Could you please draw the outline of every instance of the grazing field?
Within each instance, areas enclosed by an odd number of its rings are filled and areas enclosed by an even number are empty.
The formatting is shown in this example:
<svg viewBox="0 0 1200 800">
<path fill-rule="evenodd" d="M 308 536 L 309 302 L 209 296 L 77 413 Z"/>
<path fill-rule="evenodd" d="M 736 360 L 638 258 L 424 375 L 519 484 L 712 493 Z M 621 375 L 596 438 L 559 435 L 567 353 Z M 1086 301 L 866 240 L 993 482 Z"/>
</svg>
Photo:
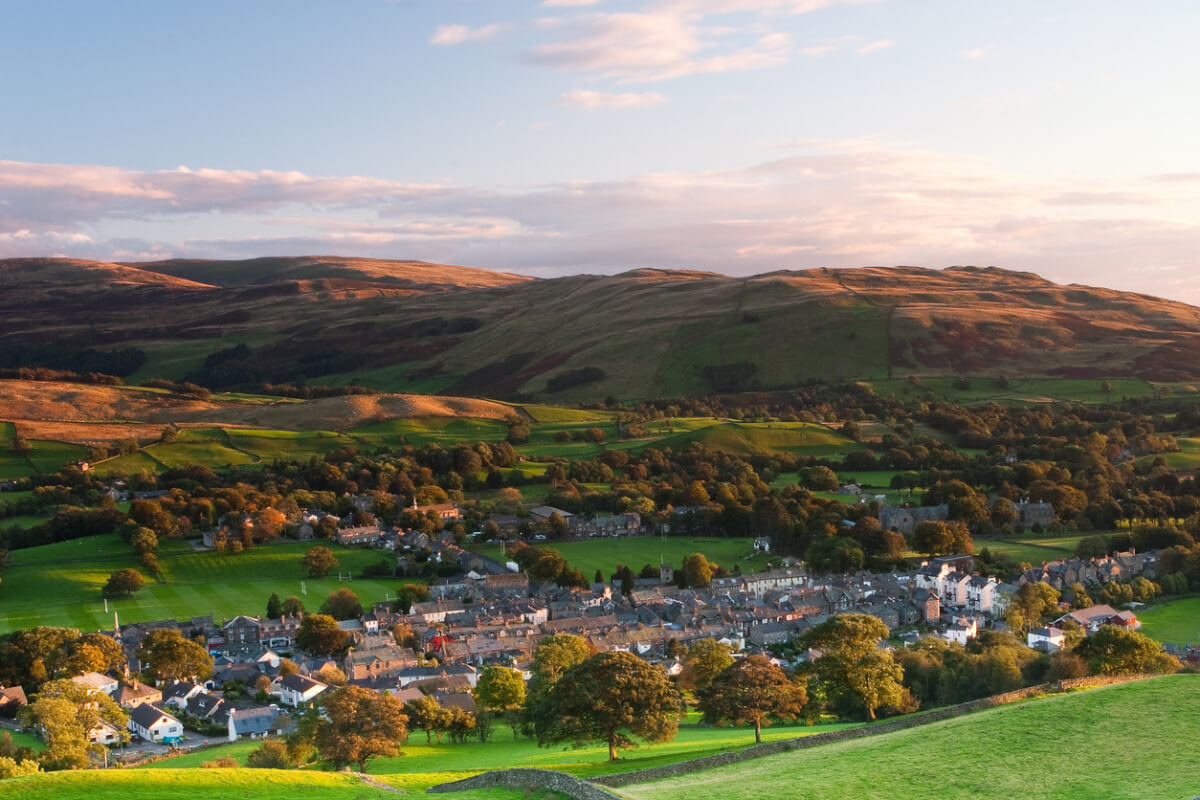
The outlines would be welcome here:
<svg viewBox="0 0 1200 800">
<path fill-rule="evenodd" d="M 993 553 L 1006 555 L 1019 563 L 1024 562 L 1035 564 L 1073 556 L 1078 543 L 1085 535 L 1077 534 L 1070 536 L 1041 538 L 1035 537 L 1024 537 L 1019 539 L 979 537 L 975 539 L 976 553 L 986 547 Z"/>
<path fill-rule="evenodd" d="M 77 800 L 84 797 L 94 800 L 160 800 L 177 797 L 203 797 L 233 800 L 277 800 L 284 797 L 308 800 L 395 800 L 396 791 L 363 783 L 357 776 L 328 772 L 255 769 L 166 769 L 157 771 L 135 770 L 75 771 L 51 773 L 7 780 L 3 785 L 3 796 L 8 800 Z M 527 797 L 523 792 L 492 789 L 442 795 L 450 800 L 516 800 Z"/>
<path fill-rule="evenodd" d="M 821 425 L 793 422 L 750 423 L 702 418 L 687 420 L 672 420 L 668 429 L 647 429 L 650 434 L 662 433 L 660 438 L 633 440 L 614 443 L 612 447 L 638 452 L 651 447 L 662 450 L 668 447 L 677 452 L 684 450 L 695 441 L 709 450 L 741 455 L 787 453 L 791 455 L 839 458 L 848 453 L 862 451 L 864 447 L 839 433 Z"/>
<path fill-rule="evenodd" d="M 647 564 L 657 567 L 661 561 L 671 562 L 678 570 L 687 555 L 698 552 L 731 571 L 735 564 L 740 564 L 743 572 L 749 572 L 766 567 L 767 556 L 763 554 L 754 555 L 752 539 L 742 538 L 644 537 L 627 537 L 612 539 L 596 539 L 573 542 L 538 543 L 559 552 L 572 566 L 581 569 L 589 580 L 599 568 L 606 578 L 615 570 L 618 564 L 625 564 L 636 572 Z M 501 545 L 478 544 L 469 546 L 473 552 L 503 560 Z"/>
<path fill-rule="evenodd" d="M 635 800 L 687 800 L 698 797 L 746 800 L 774 797 L 802 797 L 806 800 L 904 800 L 998 798 L 1097 800 L 1175 800 L 1196 795 L 1200 760 L 1200 675 L 1179 675 L 1038 699 L 874 737 L 840 742 L 620 789 L 621 794 Z"/>
<path fill-rule="evenodd" d="M 350 428 L 346 433 L 363 444 L 374 447 L 387 446 L 397 446 L 405 442 L 417 447 L 432 443 L 437 443 L 447 446 L 462 442 L 501 441 L 507 436 L 508 426 L 500 420 L 462 417 L 420 417 L 416 418 L 399 418 Z"/>
<path fill-rule="evenodd" d="M 892 396 L 906 400 L 933 398 L 968 404 L 992 402 L 1023 405 L 1068 402 L 1095 404 L 1118 402 L 1126 398 L 1140 398 L 1153 396 L 1155 389 L 1154 385 L 1144 380 L 1132 378 L 1115 378 L 1108 381 L 1111 391 L 1105 391 L 1103 379 L 1034 378 L 1022 379 L 1011 379 L 1006 386 L 1001 385 L 999 378 L 994 376 L 967 376 L 968 387 L 956 387 L 957 377 L 921 377 L 916 383 L 906 379 L 877 380 L 866 382 L 881 396 Z"/>
<path fill-rule="evenodd" d="M 754 744 L 753 728 L 681 728 L 674 741 L 625 750 L 617 763 L 608 763 L 606 746 L 540 748 L 530 739 L 515 741 L 508 726 L 499 724 L 487 743 L 450 744 L 448 740 L 427 744 L 423 732 L 412 731 L 400 757 L 376 759 L 367 764 L 370 774 L 406 791 L 420 793 L 432 785 L 460 779 L 486 770 L 519 767 L 554 769 L 585 777 L 639 769 L 722 752 L 739 750 Z M 226 756 L 235 757 L 240 764 L 259 743 L 237 742 L 147 765 L 142 769 L 169 769 L 198 766 L 203 762 Z M 837 730 L 859 723 L 824 723 L 816 726 L 790 724 L 763 728 L 763 741 L 792 738 Z"/>
<path fill-rule="evenodd" d="M 310 611 L 316 611 L 328 593 L 342 587 L 354 590 L 365 606 L 392 597 L 404 579 L 355 579 L 339 583 L 336 568 L 332 576 L 318 579 L 307 578 L 300 560 L 313 543 L 291 542 L 261 546 L 237 555 L 193 551 L 183 542 L 165 542 L 159 553 L 163 582 L 150 581 L 132 598 L 109 601 L 107 613 L 100 591 L 110 574 L 125 567 L 138 567 L 138 560 L 118 535 L 104 535 L 14 551 L 0 586 L 0 632 L 40 625 L 70 626 L 86 631 L 111 627 L 114 610 L 122 623 L 213 614 L 216 619 L 243 614 L 261 614 L 271 593 L 300 596 Z M 384 558 L 381 551 L 343 548 L 326 542 L 335 551 L 342 574 L 360 574 L 364 566 Z M 302 581 L 308 594 L 302 596 Z"/>
<path fill-rule="evenodd" d="M 1192 643 L 1200 643 L 1200 597 L 1187 597 L 1173 600 L 1138 610 L 1137 617 L 1142 623 L 1142 633 L 1160 641 L 1179 644 Z"/>
</svg>

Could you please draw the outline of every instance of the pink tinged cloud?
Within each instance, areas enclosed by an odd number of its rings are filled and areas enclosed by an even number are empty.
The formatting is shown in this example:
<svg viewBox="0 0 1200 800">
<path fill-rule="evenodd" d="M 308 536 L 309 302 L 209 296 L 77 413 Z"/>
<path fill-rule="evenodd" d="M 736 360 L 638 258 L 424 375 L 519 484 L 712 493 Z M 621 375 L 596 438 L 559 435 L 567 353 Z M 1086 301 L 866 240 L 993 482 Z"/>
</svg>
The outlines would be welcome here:
<svg viewBox="0 0 1200 800">
<path fill-rule="evenodd" d="M 459 24 L 449 24 L 437 27 L 429 40 L 430 44 L 446 46 L 487 40 L 495 36 L 500 30 L 500 24 L 490 24 L 475 28 Z"/>
<path fill-rule="evenodd" d="M 668 102 L 668 98 L 658 92 L 641 92 L 608 93 L 581 89 L 573 89 L 560 96 L 556 101 L 558 105 L 579 107 L 587 109 L 615 109 L 646 108 L 661 105 Z"/>
</svg>

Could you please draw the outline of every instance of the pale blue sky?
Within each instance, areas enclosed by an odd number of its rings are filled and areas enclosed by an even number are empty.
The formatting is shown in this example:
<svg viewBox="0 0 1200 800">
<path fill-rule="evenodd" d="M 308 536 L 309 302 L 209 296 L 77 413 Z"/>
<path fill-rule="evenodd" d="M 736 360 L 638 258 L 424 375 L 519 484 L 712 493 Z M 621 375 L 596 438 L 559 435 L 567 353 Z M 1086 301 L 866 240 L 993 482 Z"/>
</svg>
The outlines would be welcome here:
<svg viewBox="0 0 1200 800">
<path fill-rule="evenodd" d="M 643 265 L 705 268 L 733 274 L 815 266 L 991 264 L 1039 272 L 1056 280 L 1101 284 L 1200 301 L 1200 111 L 1195 84 L 1200 75 L 1200 5 L 1193 2 L 913 0 L 496 0 L 265 2 L 6 2 L 0 5 L 0 256 L 58 253 L 100 259 L 319 253 L 425 259 L 543 275 L 617 271 Z"/>
</svg>

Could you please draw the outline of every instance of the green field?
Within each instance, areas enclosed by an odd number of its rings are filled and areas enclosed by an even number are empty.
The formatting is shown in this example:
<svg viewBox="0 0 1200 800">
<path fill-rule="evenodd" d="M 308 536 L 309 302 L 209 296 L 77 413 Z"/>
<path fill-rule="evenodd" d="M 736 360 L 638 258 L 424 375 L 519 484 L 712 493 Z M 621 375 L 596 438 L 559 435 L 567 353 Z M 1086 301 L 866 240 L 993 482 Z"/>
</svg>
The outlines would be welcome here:
<svg viewBox="0 0 1200 800">
<path fill-rule="evenodd" d="M 1187 597 L 1173 600 L 1138 610 L 1137 617 L 1142 623 L 1142 633 L 1160 641 L 1179 644 L 1192 643 L 1200 643 L 1200 597 Z"/>
<path fill-rule="evenodd" d="M 634 770 L 716 753 L 742 749 L 753 744 L 753 728 L 682 727 L 674 741 L 623 751 L 619 762 L 608 763 L 606 746 L 540 748 L 527 738 L 516 742 L 506 725 L 496 725 L 497 729 L 486 744 L 474 741 L 463 744 L 438 743 L 426 744 L 423 732 L 413 731 L 401 757 L 371 760 L 368 765 L 368 772 L 405 791 L 420 793 L 432 785 L 460 779 L 482 771 L 518 766 L 559 770 L 584 777 Z M 221 756 L 232 756 L 242 763 L 258 743 L 238 742 L 148 765 L 144 769 L 156 769 L 199 766 L 201 762 Z M 818 726 L 786 725 L 763 728 L 764 741 L 799 737 L 851 727 L 856 723 L 824 723 Z"/>
<path fill-rule="evenodd" d="M 1018 563 L 1027 562 L 1031 564 L 1039 564 L 1044 561 L 1050 561 L 1073 556 L 1079 541 L 1088 534 L 1077 534 L 1063 537 L 1025 537 L 1018 539 L 977 537 L 974 541 L 976 553 L 986 547 L 990 552 L 1006 555 Z"/>
<path fill-rule="evenodd" d="M 1175 800 L 1196 795 L 1200 779 L 1200 675 L 1181 675 L 1061 695 L 1002 707 L 889 734 L 826 745 L 620 789 L 621 794 L 635 800 L 687 800 L 698 797 L 744 800 L 781 797 L 809 800 L 905 800 L 999 798 L 1094 800 Z"/>
<path fill-rule="evenodd" d="M 447 446 L 462 442 L 501 441 L 507 436 L 508 428 L 504 421 L 461 417 L 420 417 L 416 418 L 398 418 L 351 428 L 346 433 L 355 439 L 370 446 L 399 446 L 403 441 L 418 448 L 433 442 Z"/>
<path fill-rule="evenodd" d="M 661 561 L 671 562 L 678 569 L 687 555 L 698 552 L 731 571 L 735 564 L 740 564 L 743 572 L 751 572 L 766 567 L 767 555 L 753 555 L 752 539 L 669 537 L 640 537 L 545 543 L 538 544 L 560 552 L 572 566 L 580 568 L 590 580 L 599 568 L 607 579 L 619 563 L 629 566 L 637 573 L 645 563 L 658 566 Z M 470 546 L 472 551 L 499 560 L 503 559 L 500 545 L 478 544 Z"/>
<path fill-rule="evenodd" d="M 204 797 L 225 800 L 278 800 L 282 798 L 297 798 L 301 800 L 393 800 L 398 796 L 394 791 L 365 784 L 355 776 L 328 772 L 243 769 L 169 769 L 156 771 L 133 770 L 81 771 L 51 773 L 4 781 L 1 794 L 8 800 L 76 800 L 87 797 L 91 800 L 161 800 L 180 797 Z M 524 792 L 493 789 L 441 795 L 449 800 L 517 800 L 528 797 Z"/>
<path fill-rule="evenodd" d="M 693 442 L 701 444 L 709 450 L 741 455 L 758 454 L 789 454 L 799 456 L 828 457 L 839 458 L 848 453 L 862 451 L 864 447 L 839 433 L 821 425 L 793 422 L 771 422 L 751 423 L 703 418 L 688 420 L 672 420 L 668 429 L 646 429 L 649 435 L 659 434 L 661 438 L 624 441 L 611 444 L 613 448 L 640 452 L 647 448 L 665 449 L 669 447 L 676 452 L 684 450 Z"/>
<path fill-rule="evenodd" d="M 955 388 L 956 377 L 921 377 L 917 383 L 901 378 L 866 382 L 881 396 L 892 396 L 905 400 L 929 398 L 953 401 L 964 404 L 975 404 L 991 402 L 1025 405 L 1065 402 L 1100 404 L 1120 401 L 1125 398 L 1142 398 L 1154 395 L 1154 386 L 1145 380 L 1115 378 L 1110 380 L 1111 392 L 1105 392 L 1102 387 L 1103 379 L 1032 378 L 1010 380 L 1007 387 L 1002 387 L 994 376 L 968 376 L 969 388 Z"/>
<path fill-rule="evenodd" d="M 329 592 L 346 587 L 353 589 L 365 605 L 393 597 L 402 580 L 395 579 L 338 581 L 337 576 L 315 579 L 307 578 L 299 562 L 312 543 L 290 542 L 259 547 L 237 555 L 192 551 L 180 542 L 165 542 L 158 555 L 164 578 L 162 584 L 151 581 L 131 599 L 109 600 L 107 613 L 100 592 L 109 575 L 119 569 L 139 565 L 127 546 L 116 534 L 86 538 L 15 551 L 0 584 L 0 632 L 42 625 L 75 627 L 85 631 L 111 628 L 114 610 L 124 622 L 211 615 L 218 619 L 243 614 L 261 614 L 271 593 L 300 596 L 302 580 L 308 593 L 300 598 L 314 611 Z M 360 573 L 363 567 L 384 557 L 381 551 L 343 548 L 331 543 L 343 573 Z"/>
</svg>

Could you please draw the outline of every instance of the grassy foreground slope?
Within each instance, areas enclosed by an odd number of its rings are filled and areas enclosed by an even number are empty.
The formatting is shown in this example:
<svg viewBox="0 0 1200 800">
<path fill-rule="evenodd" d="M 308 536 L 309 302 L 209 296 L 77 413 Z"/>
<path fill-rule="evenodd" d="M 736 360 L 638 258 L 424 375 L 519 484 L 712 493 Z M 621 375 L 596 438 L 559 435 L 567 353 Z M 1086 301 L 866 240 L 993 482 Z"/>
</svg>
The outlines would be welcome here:
<svg viewBox="0 0 1200 800">
<path fill-rule="evenodd" d="M 277 800 L 281 798 L 299 798 L 303 800 L 377 800 L 397 797 L 397 792 L 363 783 L 356 776 L 314 771 L 299 772 L 259 769 L 166 769 L 153 771 L 135 770 L 83 771 L 61 772 L 6 780 L 0 786 L 0 794 L 8 800 L 73 800 L 84 797 L 94 800 L 158 800 L 181 797 L 201 797 L 243 800 Z M 528 796 L 521 792 L 492 789 L 442 795 L 450 800 L 515 800 Z"/>
<path fill-rule="evenodd" d="M 1176 800 L 1200 793 L 1200 675 L 1179 675 L 1046 698 L 986 711 L 886 735 L 842 742 L 621 789 L 620 793 L 635 800 L 688 800 L 699 797 L 745 800 L 802 797 L 806 800 L 914 800 L 991 797 L 1087 800 Z"/>
</svg>

